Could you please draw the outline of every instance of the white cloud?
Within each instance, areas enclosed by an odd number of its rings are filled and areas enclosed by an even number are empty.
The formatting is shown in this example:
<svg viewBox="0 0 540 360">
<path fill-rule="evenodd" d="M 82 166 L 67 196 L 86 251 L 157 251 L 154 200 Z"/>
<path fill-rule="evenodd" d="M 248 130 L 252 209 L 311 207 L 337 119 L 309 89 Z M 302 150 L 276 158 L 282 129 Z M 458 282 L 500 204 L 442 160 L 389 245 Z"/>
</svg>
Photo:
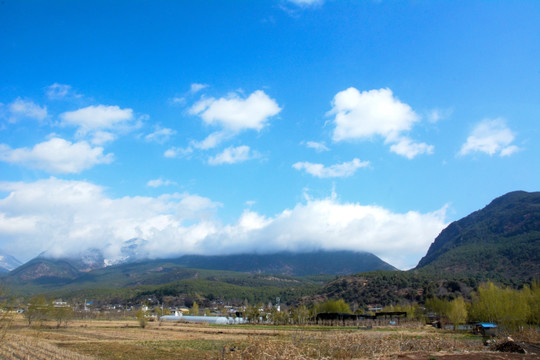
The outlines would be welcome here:
<svg viewBox="0 0 540 360">
<path fill-rule="evenodd" d="M 88 143 L 84 141 L 73 143 L 57 137 L 53 138 L 45 142 L 35 145 L 32 149 L 24 148 L 12 149 L 2 143 L 0 146 L 0 161 L 8 162 L 42 170 L 53 173 L 78 173 L 99 164 L 107 164 L 113 162 L 113 154 L 108 154 L 104 155 L 102 147 L 91 147 Z"/>
<path fill-rule="evenodd" d="M 327 113 L 335 116 L 334 120 L 335 126 L 333 137 L 333 141 L 360 140 L 367 140 L 377 136 L 382 137 L 387 144 L 394 144 L 394 152 L 407 157 L 414 153 L 413 157 L 421 153 L 432 153 L 433 147 L 426 144 L 416 144 L 403 134 L 411 130 L 413 125 L 421 119 L 409 105 L 401 102 L 395 97 L 390 89 L 382 89 L 359 92 L 356 88 L 351 87 L 336 94 L 332 103 L 332 109 Z M 411 151 L 412 147 L 417 148 Z"/>
<path fill-rule="evenodd" d="M 395 153 L 407 157 L 408 159 L 412 159 L 420 154 L 432 154 L 434 147 L 425 143 L 416 143 L 411 139 L 407 137 L 401 137 L 397 139 L 395 143 L 391 145 L 390 150 Z"/>
<path fill-rule="evenodd" d="M 233 147 L 229 147 L 224 150 L 219 154 L 213 157 L 209 157 L 208 163 L 211 165 L 234 164 L 252 159 L 258 156 L 258 155 L 252 152 L 249 146 L 243 146 Z"/>
<path fill-rule="evenodd" d="M 472 152 L 482 152 L 491 155 L 491 156 L 497 153 L 501 156 L 508 156 L 519 150 L 519 148 L 511 143 L 516 139 L 514 134 L 506 125 L 505 121 L 500 118 L 496 119 L 487 119 L 480 122 L 473 130 L 471 134 L 463 145 L 459 153 L 461 155 L 466 155 Z"/>
<path fill-rule="evenodd" d="M 169 158 L 179 158 L 184 157 L 192 153 L 193 149 L 190 147 L 186 148 L 176 147 L 172 147 L 170 148 L 164 152 L 164 157 Z"/>
<path fill-rule="evenodd" d="M 193 141 L 185 148 L 174 147 L 166 151 L 165 156 L 170 158 L 183 156 L 196 150 L 208 150 L 216 147 L 246 130 L 253 130 L 260 131 L 268 122 L 271 117 L 279 113 L 281 109 L 276 102 L 261 90 L 257 90 L 246 98 L 241 97 L 236 93 L 232 93 L 228 96 L 217 99 L 203 97 L 190 107 L 189 113 L 200 117 L 206 124 L 216 126 L 220 129 L 211 133 L 201 141 Z M 244 146 L 236 148 L 228 148 L 220 154 L 209 159 L 211 165 L 244 161 L 252 157 L 256 154 L 246 154 Z M 197 92 L 208 86 L 203 84 L 192 84 L 192 92 Z"/>
<path fill-rule="evenodd" d="M 24 118 L 32 119 L 42 121 L 47 117 L 47 108 L 44 106 L 42 107 L 29 100 L 24 100 L 19 97 L 14 101 L 8 105 L 8 109 L 10 114 L 9 121 L 12 122 L 16 122 L 21 119 Z"/>
<path fill-rule="evenodd" d="M 509 156 L 520 150 L 519 146 L 511 145 L 510 146 L 504 147 L 500 152 L 500 156 L 504 157 L 505 156 Z"/>
<path fill-rule="evenodd" d="M 419 116 L 412 110 L 410 106 L 401 102 L 393 96 L 392 90 L 388 89 L 373 90 L 360 92 L 356 89 L 352 87 L 336 94 L 333 100 L 333 108 L 329 113 L 335 115 L 335 128 L 333 136 L 335 141 L 358 139 L 366 139 L 377 135 L 386 138 L 391 138 L 396 136 L 401 132 L 410 130 L 413 124 L 419 120 Z"/>
<path fill-rule="evenodd" d="M 64 125 L 71 125 L 80 127 L 83 131 L 90 131 L 100 129 L 113 129 L 119 125 L 128 123 L 134 118 L 132 109 L 121 109 L 117 106 L 112 106 L 98 105 L 96 106 L 90 106 L 73 111 L 63 113 L 60 116 Z"/>
<path fill-rule="evenodd" d="M 31 183 L 0 182 L 0 193 L 6 193 L 6 197 L 0 199 L 0 237 L 4 249 L 18 258 L 27 259 L 45 250 L 57 255 L 73 254 L 90 247 L 102 249 L 109 258 L 120 257 L 120 248 L 125 241 L 135 238 L 144 239 L 143 250 L 148 257 L 168 257 L 186 254 L 225 254 L 250 252 L 303 251 L 319 249 L 369 251 L 402 269 L 413 267 L 426 252 L 430 244 L 445 226 L 445 209 L 423 214 L 417 212 L 395 213 L 382 207 L 340 202 L 336 197 L 306 201 L 270 217 L 246 210 L 234 225 L 222 225 L 216 217 L 215 210 L 221 205 L 206 198 L 189 194 L 168 194 L 157 197 L 135 197 L 109 198 L 102 187 L 83 181 L 69 181 L 52 178 Z"/>
<path fill-rule="evenodd" d="M 205 89 L 206 88 L 210 86 L 206 84 L 195 83 L 191 83 L 189 91 L 188 90 L 185 94 L 178 96 L 176 96 L 169 100 L 170 103 L 174 105 L 185 105 L 187 102 L 188 98 L 189 98 Z"/>
<path fill-rule="evenodd" d="M 58 100 L 67 98 L 71 97 L 76 98 L 80 98 L 82 95 L 75 93 L 70 85 L 64 84 L 54 83 L 46 88 L 46 93 L 47 97 L 51 100 Z"/>
<path fill-rule="evenodd" d="M 270 219 L 258 216 L 251 216 L 254 231 L 244 232 L 239 222 L 236 226 L 224 228 L 229 241 L 235 241 L 238 248 L 261 252 L 269 252 L 282 250 L 299 251 L 315 249 L 369 251 L 400 268 L 410 268 L 416 265 L 419 259 L 424 255 L 432 241 L 444 227 L 445 209 L 425 214 L 411 211 L 403 214 L 395 213 L 381 207 L 360 205 L 355 203 L 341 203 L 333 198 L 310 200 L 304 204 L 297 204 L 292 210 L 288 209 Z"/>
<path fill-rule="evenodd" d="M 134 116 L 132 108 L 122 109 L 117 106 L 112 106 L 99 105 L 95 106 L 90 106 L 73 111 L 60 114 L 61 124 L 65 126 L 74 126 L 78 127 L 77 136 L 82 137 L 89 135 L 93 137 L 93 143 L 98 144 L 103 140 L 102 132 L 116 133 L 128 131 L 140 126 Z"/>
<path fill-rule="evenodd" d="M 281 109 L 278 104 L 261 90 L 257 90 L 246 98 L 242 98 L 237 94 L 233 94 L 227 98 L 213 99 L 215 98 L 202 99 L 191 107 L 190 112 L 191 114 L 200 116 L 207 124 L 220 126 L 225 129 L 230 131 L 237 132 L 250 129 L 260 131 L 266 124 L 270 117 L 274 116 L 279 113 Z"/>
<path fill-rule="evenodd" d="M 156 188 L 159 187 L 173 185 L 177 184 L 173 181 L 167 180 L 160 178 L 152 180 L 151 180 L 147 182 L 147 186 Z"/>
<path fill-rule="evenodd" d="M 427 118 L 429 122 L 434 123 L 447 118 L 453 113 L 453 109 L 433 109 L 427 113 Z"/>
<path fill-rule="evenodd" d="M 214 132 L 207 136 L 204 140 L 200 141 L 192 141 L 191 146 L 197 149 L 206 150 L 211 149 L 216 147 L 224 141 L 234 136 L 234 134 L 230 132 L 222 131 Z"/>
<path fill-rule="evenodd" d="M 91 140 L 94 145 L 102 145 L 109 142 L 116 140 L 117 136 L 113 133 L 106 131 L 98 131 L 94 132 Z"/>
<path fill-rule="evenodd" d="M 190 87 L 190 93 L 194 94 L 201 91 L 202 90 L 208 87 L 210 85 L 197 83 L 192 83 Z"/>
<path fill-rule="evenodd" d="M 356 158 L 351 161 L 333 165 L 326 167 L 322 164 L 313 163 L 307 162 L 298 162 L 292 165 L 297 170 L 305 170 L 309 174 L 320 178 L 343 177 L 348 177 L 353 176 L 357 169 L 368 166 L 371 164 L 367 161 L 361 161 Z"/>
<path fill-rule="evenodd" d="M 322 142 L 307 141 L 305 144 L 307 147 L 313 149 L 318 152 L 329 151 L 330 149 Z"/>
<path fill-rule="evenodd" d="M 122 244 L 129 239 L 138 238 L 148 240 L 146 252 L 151 257 L 193 252 L 208 234 L 215 231 L 216 223 L 213 219 L 215 209 L 220 205 L 205 198 L 195 195 L 174 193 L 153 198 L 138 196 L 133 197 L 111 198 L 106 195 L 103 188 L 84 181 L 69 181 L 52 178 L 31 183 L 22 183 L 0 182 L 0 191 L 10 193 L 0 201 L 0 236 L 4 247 L 21 258 L 28 258 L 36 255 L 45 250 L 57 256 L 77 253 L 88 248 L 102 249 L 109 258 L 117 258 Z M 19 226 L 14 226 L 14 219 Z"/>
<path fill-rule="evenodd" d="M 169 140 L 169 138 L 175 134 L 176 134 L 176 131 L 172 129 L 168 128 L 162 128 L 158 126 L 157 126 L 154 132 L 151 133 L 145 136 L 145 140 L 150 142 L 154 142 L 162 144 Z"/>
<path fill-rule="evenodd" d="M 287 0 L 291 3 L 295 4 L 295 5 L 304 7 L 309 6 L 321 5 L 324 1 L 325 0 Z"/>
<path fill-rule="evenodd" d="M 186 103 L 186 99 L 183 97 L 172 97 L 174 98 L 170 99 L 170 103 L 174 104 L 175 105 L 184 105 Z"/>
</svg>

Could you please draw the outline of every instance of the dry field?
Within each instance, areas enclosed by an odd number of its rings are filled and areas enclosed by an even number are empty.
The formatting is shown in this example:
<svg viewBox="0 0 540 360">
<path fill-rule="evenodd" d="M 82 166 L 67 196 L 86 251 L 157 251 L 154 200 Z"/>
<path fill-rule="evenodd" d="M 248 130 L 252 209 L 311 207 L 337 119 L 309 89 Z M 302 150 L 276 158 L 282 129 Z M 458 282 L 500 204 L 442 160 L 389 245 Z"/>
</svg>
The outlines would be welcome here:
<svg viewBox="0 0 540 360">
<path fill-rule="evenodd" d="M 242 326 L 218 326 L 195 324 L 150 322 L 145 329 L 140 328 L 135 320 L 121 321 L 72 321 L 65 327 L 57 328 L 52 324 L 44 324 L 39 328 L 30 328 L 19 318 L 0 344 L 0 359 L 66 359 L 70 360 L 115 359 L 302 359 L 470 359 L 540 359 L 538 355 L 512 354 L 489 352 L 480 339 L 465 335 L 425 328 L 375 328 L 368 331 L 350 328 L 337 329 L 316 327 Z"/>
</svg>

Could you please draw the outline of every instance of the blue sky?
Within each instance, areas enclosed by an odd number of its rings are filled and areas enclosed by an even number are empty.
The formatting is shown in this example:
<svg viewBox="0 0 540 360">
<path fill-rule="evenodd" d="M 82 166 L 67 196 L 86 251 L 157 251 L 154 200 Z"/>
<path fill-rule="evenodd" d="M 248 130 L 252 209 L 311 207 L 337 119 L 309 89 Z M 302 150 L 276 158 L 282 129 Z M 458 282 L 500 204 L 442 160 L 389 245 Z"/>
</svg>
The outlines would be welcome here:
<svg viewBox="0 0 540 360">
<path fill-rule="evenodd" d="M 512 190 L 539 191 L 540 166 L 540 3 L 532 1 L 465 2 L 391 1 L 144 1 L 122 2 L 88 1 L 2 1 L 0 8 L 0 249 L 25 261 L 45 250 L 60 256 L 96 247 L 112 258 L 119 257 L 123 243 L 136 237 L 150 258 L 195 253 L 271 252 L 281 250 L 345 249 L 370 251 L 403 270 L 414 266 L 443 227 Z"/>
</svg>

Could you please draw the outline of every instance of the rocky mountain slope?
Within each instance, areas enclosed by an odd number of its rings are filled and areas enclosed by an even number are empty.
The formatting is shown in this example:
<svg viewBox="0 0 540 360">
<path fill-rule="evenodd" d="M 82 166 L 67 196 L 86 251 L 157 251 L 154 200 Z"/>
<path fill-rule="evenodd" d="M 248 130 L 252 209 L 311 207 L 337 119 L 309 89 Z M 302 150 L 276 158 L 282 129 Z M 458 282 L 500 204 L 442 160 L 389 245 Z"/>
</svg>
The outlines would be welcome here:
<svg viewBox="0 0 540 360">
<path fill-rule="evenodd" d="M 420 261 L 416 269 L 432 272 L 441 273 L 471 275 L 480 275 L 509 278 L 516 281 L 540 278 L 540 192 L 529 193 L 522 191 L 515 191 L 502 196 L 494 200 L 484 208 L 473 213 L 462 219 L 452 223 L 437 237 L 430 247 L 427 253 Z"/>
</svg>

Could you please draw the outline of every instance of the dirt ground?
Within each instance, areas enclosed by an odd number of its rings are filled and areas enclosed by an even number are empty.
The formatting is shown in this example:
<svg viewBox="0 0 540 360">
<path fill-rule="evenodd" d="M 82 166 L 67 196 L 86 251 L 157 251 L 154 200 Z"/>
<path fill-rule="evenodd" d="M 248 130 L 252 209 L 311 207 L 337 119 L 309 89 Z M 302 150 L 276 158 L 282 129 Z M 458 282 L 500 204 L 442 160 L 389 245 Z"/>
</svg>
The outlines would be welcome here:
<svg viewBox="0 0 540 360">
<path fill-rule="evenodd" d="M 22 319 L 17 319 L 0 345 L 0 359 L 54 359 L 92 360 L 99 359 L 244 359 L 399 359 L 421 360 L 466 359 L 476 360 L 491 359 L 540 359 L 540 354 L 523 354 L 494 352 L 482 344 L 482 339 L 471 335 L 418 327 L 400 328 L 374 328 L 368 331 L 351 328 L 272 326 L 229 325 L 219 326 L 203 324 L 169 323 L 149 322 L 146 328 L 140 328 L 135 320 L 117 321 L 96 320 L 90 321 L 72 321 L 60 328 L 46 323 L 39 327 L 28 327 Z"/>
</svg>

